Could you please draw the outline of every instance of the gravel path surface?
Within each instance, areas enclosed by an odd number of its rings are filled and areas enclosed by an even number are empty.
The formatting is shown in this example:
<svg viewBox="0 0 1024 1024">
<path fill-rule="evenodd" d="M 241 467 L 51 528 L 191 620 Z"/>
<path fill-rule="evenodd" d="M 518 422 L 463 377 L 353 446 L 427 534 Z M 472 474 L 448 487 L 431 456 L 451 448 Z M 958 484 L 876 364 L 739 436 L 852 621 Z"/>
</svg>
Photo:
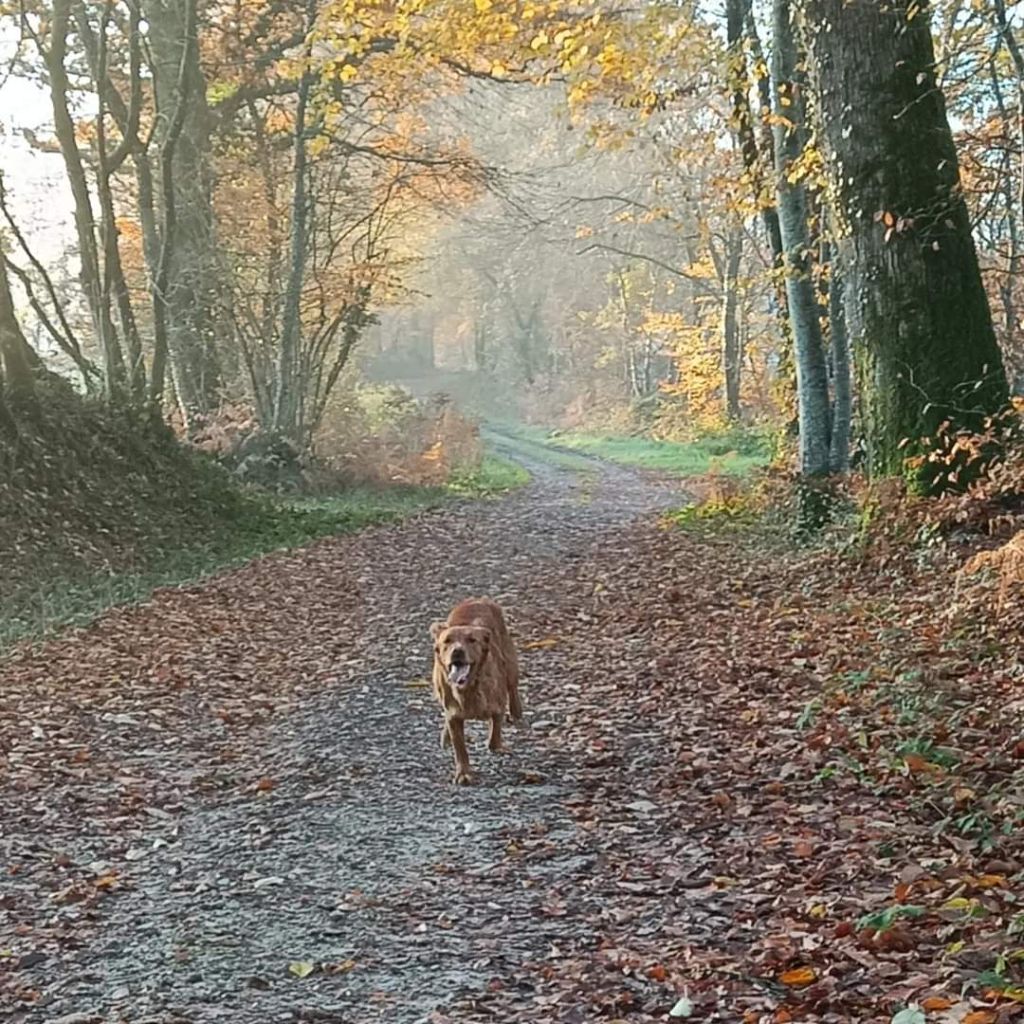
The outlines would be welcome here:
<svg viewBox="0 0 1024 1024">
<path fill-rule="evenodd" d="M 508 985 L 524 963 L 545 955 L 561 939 L 560 901 L 592 868 L 597 849 L 565 810 L 579 789 L 576 764 L 559 743 L 560 725 L 587 692 L 586 667 L 562 662 L 557 641 L 585 611 L 565 602 L 566 584 L 593 552 L 621 542 L 622 528 L 680 500 L 678 485 L 596 462 L 589 474 L 532 463 L 533 484 L 505 500 L 467 505 L 265 559 L 191 589 L 164 591 L 143 607 L 113 611 L 93 626 L 16 655 L 0 667 L 0 886 L 0 1011 L 13 1020 L 74 1022 L 272 1021 L 409 1022 L 473 1018 L 473 994 Z M 509 730 L 507 755 L 488 754 L 482 724 L 470 730 L 476 786 L 451 786 L 450 753 L 438 750 L 439 713 L 428 690 L 429 623 L 466 595 L 488 594 L 506 606 L 521 651 L 528 729 Z"/>
</svg>

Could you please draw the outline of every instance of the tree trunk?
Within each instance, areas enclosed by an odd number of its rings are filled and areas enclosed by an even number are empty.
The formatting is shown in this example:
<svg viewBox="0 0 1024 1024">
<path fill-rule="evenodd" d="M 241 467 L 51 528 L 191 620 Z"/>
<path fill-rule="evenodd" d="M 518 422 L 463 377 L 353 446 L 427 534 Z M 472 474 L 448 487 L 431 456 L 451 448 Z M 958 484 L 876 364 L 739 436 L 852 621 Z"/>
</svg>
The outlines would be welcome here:
<svg viewBox="0 0 1024 1024">
<path fill-rule="evenodd" d="M 42 369 L 42 362 L 25 336 L 14 312 L 14 300 L 10 290 L 10 280 L 7 274 L 7 260 L 0 244 L 0 430 L 12 438 L 17 432 L 17 423 L 14 417 L 14 410 L 31 408 L 36 400 L 36 376 Z"/>
<path fill-rule="evenodd" d="M 79 278 L 87 303 L 103 363 L 105 393 L 110 397 L 122 393 L 125 380 L 125 363 L 112 318 L 109 292 L 104 288 L 99 251 L 97 246 L 95 219 L 86 172 L 79 152 L 75 126 L 69 107 L 70 86 L 65 65 L 71 10 L 70 0 L 54 0 L 49 47 L 45 54 L 55 132 L 62 155 L 74 205 L 74 217 L 79 253 Z"/>
<path fill-rule="evenodd" d="M 299 359 L 302 336 L 301 301 L 307 256 L 311 207 L 308 194 L 307 165 L 306 110 L 312 86 L 312 76 L 306 72 L 300 82 L 294 133 L 293 176 L 289 269 L 283 304 L 283 315 L 276 383 L 273 426 L 275 430 L 293 438 L 302 432 L 299 420 L 304 382 L 301 378 Z"/>
<path fill-rule="evenodd" d="M 777 207 L 772 200 L 771 191 L 765 170 L 773 161 L 773 153 L 762 154 L 757 139 L 749 96 L 749 76 L 744 46 L 749 42 L 758 57 L 761 44 L 753 30 L 752 0 L 726 0 L 727 42 L 729 50 L 728 72 L 733 131 L 740 148 L 744 166 L 750 178 L 755 201 L 760 211 L 775 267 L 781 266 L 783 247 Z"/>
<path fill-rule="evenodd" d="M 743 356 L 739 312 L 738 278 L 742 254 L 742 227 L 731 228 L 727 242 L 727 250 L 723 270 L 722 347 L 726 416 L 731 421 L 738 421 L 741 416 L 741 377 Z"/>
<path fill-rule="evenodd" d="M 222 382 L 217 347 L 219 328 L 218 289 L 219 267 L 215 244 L 210 153 L 211 116 L 206 101 L 206 84 L 200 64 L 194 0 L 144 0 L 143 11 L 147 22 L 158 117 L 157 144 L 169 167 L 161 167 L 161 175 L 172 191 L 162 197 L 164 226 L 163 250 L 160 257 L 165 280 L 161 299 L 169 362 L 178 398 L 187 424 L 216 407 Z M 167 218 L 173 220 L 173 241 L 167 241 Z M 172 145 L 166 145 L 171 131 L 177 131 Z"/>
<path fill-rule="evenodd" d="M 926 7 L 920 0 L 806 0 L 807 36 L 817 87 L 821 132 L 832 187 L 849 331 L 857 362 L 860 408 L 869 471 L 874 475 L 898 474 L 904 469 L 905 443 L 933 434 L 946 419 L 958 427 L 975 428 L 1007 398 L 1007 381 L 983 287 L 967 209 L 960 190 L 957 156 L 941 92 L 934 79 L 934 53 Z"/>
<path fill-rule="evenodd" d="M 831 272 L 829 282 L 829 309 L 830 345 L 833 385 L 832 424 L 830 443 L 830 469 L 833 474 L 847 473 L 849 464 L 852 414 L 852 396 L 848 331 L 846 325 L 842 269 L 834 253 L 831 259 Z"/>
<path fill-rule="evenodd" d="M 800 472 L 806 476 L 826 475 L 829 470 L 829 442 L 830 420 L 827 368 L 815 285 L 812 277 L 805 188 L 802 183 L 788 180 L 792 165 L 802 154 L 806 140 L 804 86 L 798 66 L 798 55 L 791 17 L 790 0 L 774 0 L 774 40 L 772 75 L 775 92 L 775 141 L 778 203 L 785 262 L 786 287 L 796 366 L 800 449 Z"/>
<path fill-rule="evenodd" d="M 9 280 L 5 255 L 0 248 L 0 363 L 2 363 L 4 382 L 9 393 L 20 398 L 30 397 L 34 391 L 34 354 L 21 328 L 16 315 Z"/>
<path fill-rule="evenodd" d="M 1008 153 L 1000 178 L 1000 183 L 1009 238 L 1009 249 L 1006 255 L 1006 273 L 999 286 L 1000 300 L 1003 314 L 1002 333 L 998 339 L 1002 348 L 1012 343 L 1017 327 L 1015 288 L 1020 271 L 1022 253 L 1019 220 L 1024 210 L 1024 164 L 1020 165 L 1016 174 L 1013 173 L 1013 159 Z M 1011 116 L 1004 98 L 998 65 L 994 59 L 989 62 L 990 78 L 999 116 L 1004 124 L 1010 124 Z M 1024 69 L 1018 63 L 1018 108 L 1016 117 L 1021 136 L 1024 137 Z M 1010 51 L 1023 59 L 1010 26 L 1005 23 L 1005 8 L 1002 8 L 1004 37 L 1013 41 Z"/>
</svg>

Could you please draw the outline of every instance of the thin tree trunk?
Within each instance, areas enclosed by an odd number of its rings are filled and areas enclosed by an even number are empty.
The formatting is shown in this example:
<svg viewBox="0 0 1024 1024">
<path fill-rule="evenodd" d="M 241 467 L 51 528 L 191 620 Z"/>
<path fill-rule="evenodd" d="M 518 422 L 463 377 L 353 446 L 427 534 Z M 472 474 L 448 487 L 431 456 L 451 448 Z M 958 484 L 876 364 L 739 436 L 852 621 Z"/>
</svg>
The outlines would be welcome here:
<svg viewBox="0 0 1024 1024">
<path fill-rule="evenodd" d="M 105 258 L 114 268 L 114 292 L 129 354 L 128 374 L 133 396 L 141 404 L 160 404 L 162 381 L 154 388 L 155 376 L 161 374 L 165 360 L 166 336 L 161 319 L 154 315 L 154 371 L 147 384 L 144 354 L 117 245 L 117 230 L 110 179 L 129 155 L 133 163 L 138 191 L 137 204 L 143 240 L 143 250 L 152 293 L 157 272 L 160 244 L 154 209 L 152 171 L 146 146 L 138 136 L 143 102 L 141 12 L 138 0 L 130 0 L 128 35 L 128 98 L 127 103 L 111 80 L 106 61 L 106 12 L 102 15 L 99 35 L 94 31 L 86 4 L 78 0 L 74 5 L 75 24 L 94 80 L 101 113 L 97 124 L 102 128 L 104 112 L 109 112 L 120 132 L 121 141 L 113 152 L 108 155 L 101 137 L 100 148 L 101 163 L 98 176 Z M 154 292 L 152 304 L 158 303 Z"/>
<path fill-rule="evenodd" d="M 760 132 L 756 131 L 754 114 L 749 99 L 750 82 L 746 49 L 747 45 L 756 64 L 766 64 L 753 10 L 752 0 L 726 0 L 728 67 L 734 137 L 740 149 L 755 201 L 759 209 L 771 256 L 773 304 L 772 309 L 779 332 L 782 350 L 779 370 L 787 396 L 792 394 L 793 378 L 792 354 L 793 343 L 784 270 L 784 254 L 777 195 L 768 176 L 776 164 L 775 146 L 771 124 L 773 109 L 770 80 L 764 75 L 757 76 L 756 84 L 760 107 L 758 113 Z"/>
<path fill-rule="evenodd" d="M 1013 64 L 1017 79 L 1018 105 L 1018 128 L 1024 130 L 1024 57 L 1013 27 L 1009 22 L 1006 9 L 1005 0 L 993 0 L 993 11 L 997 28 Z M 1019 200 L 1024 205 L 1024 171 L 1018 178 Z M 993 76 L 997 82 L 997 77 Z"/>
<path fill-rule="evenodd" d="M 1000 283 L 999 291 L 1003 317 L 1001 344 L 1005 347 L 1012 341 L 1017 328 L 1017 316 L 1015 296 L 1015 288 L 1021 265 L 1021 243 L 1019 218 L 1024 212 L 1024 162 L 1018 169 L 1017 175 L 1013 174 L 1013 156 L 1007 152 L 1000 180 L 1010 245 L 1007 255 L 1006 275 Z M 1001 120 L 1008 124 L 1010 120 L 1010 113 L 1006 105 L 996 62 L 991 60 L 989 66 L 993 93 Z M 1024 139 L 1024 77 L 1018 77 L 1018 111 L 1017 118 L 1019 137 Z"/>
<path fill-rule="evenodd" d="M 367 311 L 371 293 L 369 286 L 363 286 L 358 289 L 355 303 L 346 308 L 340 318 L 342 330 L 341 342 L 323 384 L 313 397 L 313 411 L 306 426 L 308 444 L 322 421 L 329 399 L 335 388 L 342 371 L 348 363 L 354 349 L 370 320 Z"/>
<path fill-rule="evenodd" d="M 730 230 L 723 270 L 722 354 L 726 401 L 726 416 L 731 421 L 738 421 L 741 416 L 741 380 L 743 356 L 739 314 L 739 301 L 738 280 L 742 254 L 742 227 L 736 226 Z"/>
<path fill-rule="evenodd" d="M 763 154 L 758 144 L 749 97 L 749 77 L 745 49 L 748 42 L 759 52 L 761 44 L 753 30 L 752 13 L 752 0 L 726 0 L 729 85 L 730 89 L 733 130 L 740 148 L 744 166 L 750 178 L 754 198 L 760 211 L 775 268 L 782 265 L 783 246 L 778 212 L 765 169 L 772 165 L 772 153 Z"/>
<path fill-rule="evenodd" d="M 277 187 L 273 163 L 273 150 L 265 132 L 263 120 L 255 103 L 247 104 L 257 145 L 257 159 L 263 186 L 263 199 L 267 209 L 266 221 L 267 253 L 264 289 L 261 299 L 263 337 L 268 338 L 276 331 L 280 309 L 278 302 L 283 262 L 283 239 L 278 207 Z"/>
<path fill-rule="evenodd" d="M 117 224 L 111 180 L 128 155 L 132 144 L 128 138 L 112 152 L 108 151 L 106 134 L 107 96 L 107 32 L 109 11 L 105 9 L 101 15 L 98 65 L 95 84 L 99 105 L 96 121 L 98 166 L 96 175 L 100 212 L 100 236 L 103 254 L 103 297 L 105 306 L 113 302 L 117 309 L 128 356 L 127 376 L 128 392 L 134 402 L 141 407 L 146 401 L 146 374 L 141 340 L 138 330 L 120 255 Z M 132 33 L 139 32 L 137 17 L 133 17 Z"/>
<path fill-rule="evenodd" d="M 68 105 L 69 83 L 65 66 L 71 5 L 69 0 L 53 0 L 50 45 L 45 54 L 55 131 L 63 159 L 74 204 L 74 218 L 79 249 L 80 281 L 89 307 L 103 362 L 105 391 L 109 398 L 122 392 L 125 378 L 125 364 L 112 319 L 109 298 L 103 287 L 99 254 L 96 241 L 96 227 L 87 178 L 78 148 L 75 127 Z"/>
<path fill-rule="evenodd" d="M 851 342 L 857 357 L 860 408 L 869 472 L 876 476 L 901 474 L 905 466 L 906 444 L 934 434 L 946 420 L 956 427 L 976 428 L 1005 402 L 1008 388 L 960 185 L 957 156 L 941 92 L 935 80 L 935 59 L 927 8 L 917 0 L 892 0 L 884 5 L 863 0 L 806 0 L 807 37 L 817 82 L 817 108 L 833 196 Z M 936 482 L 922 476 L 922 484 L 935 487 Z"/>
<path fill-rule="evenodd" d="M 8 259 L 7 271 L 18 279 L 35 314 L 59 349 L 72 360 L 80 372 L 83 386 L 90 390 L 98 376 L 97 369 L 84 355 L 74 330 L 69 322 L 52 280 L 46 269 L 32 251 L 14 219 L 7 204 L 3 178 L 0 174 L 0 209 L 13 239 L 40 279 L 51 305 L 55 322 L 45 307 L 43 301 L 36 296 L 32 278 Z"/>
<path fill-rule="evenodd" d="M 806 137 L 804 87 L 798 68 L 798 55 L 791 17 L 790 0 L 774 0 L 774 42 L 772 73 L 776 103 L 775 142 L 778 202 L 785 259 L 786 286 L 795 355 L 800 439 L 800 472 L 807 477 L 828 474 L 830 415 L 827 370 L 815 285 L 811 273 L 810 249 L 805 188 L 802 183 L 789 181 L 790 167 L 802 154 Z"/>
<path fill-rule="evenodd" d="M 312 86 L 312 76 L 305 71 L 300 82 L 295 116 L 289 270 L 283 306 L 283 316 L 277 374 L 273 425 L 275 430 L 295 439 L 302 430 L 298 420 L 301 402 L 299 392 L 303 385 L 299 371 L 300 346 L 302 329 L 301 304 L 309 237 L 308 222 L 310 211 L 307 183 L 306 111 Z"/>
</svg>

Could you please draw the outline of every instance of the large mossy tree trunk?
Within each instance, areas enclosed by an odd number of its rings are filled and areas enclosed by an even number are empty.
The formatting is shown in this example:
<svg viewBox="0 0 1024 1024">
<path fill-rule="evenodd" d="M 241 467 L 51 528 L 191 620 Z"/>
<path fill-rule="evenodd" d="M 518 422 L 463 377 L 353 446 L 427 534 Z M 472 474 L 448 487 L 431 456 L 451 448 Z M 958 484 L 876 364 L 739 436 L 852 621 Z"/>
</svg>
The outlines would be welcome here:
<svg viewBox="0 0 1024 1024">
<path fill-rule="evenodd" d="M 959 427 L 977 428 L 987 414 L 997 411 L 1007 397 L 1007 382 L 983 286 L 967 210 L 960 188 L 957 156 L 941 91 L 935 79 L 935 60 L 926 0 L 803 0 L 804 29 L 815 81 L 819 132 L 825 148 L 835 214 L 848 327 L 857 365 L 860 414 L 870 474 L 878 476 L 899 474 L 905 465 L 906 442 L 932 435 L 946 419 Z"/>
</svg>

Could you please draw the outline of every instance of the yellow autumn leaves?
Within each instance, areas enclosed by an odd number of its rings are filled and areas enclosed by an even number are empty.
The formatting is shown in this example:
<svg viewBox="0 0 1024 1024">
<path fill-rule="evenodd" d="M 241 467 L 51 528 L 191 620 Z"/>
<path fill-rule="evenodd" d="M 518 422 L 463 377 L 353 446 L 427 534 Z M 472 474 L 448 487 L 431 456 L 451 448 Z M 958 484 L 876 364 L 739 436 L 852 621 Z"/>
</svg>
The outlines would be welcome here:
<svg viewBox="0 0 1024 1024">
<path fill-rule="evenodd" d="M 333 1 L 321 13 L 316 34 L 322 45 L 321 72 L 327 80 L 351 82 L 358 78 L 373 81 L 378 66 L 400 67 L 406 76 L 459 76 L 460 72 L 502 80 L 511 78 L 545 84 L 553 74 L 565 77 L 570 103 L 582 104 L 605 91 L 620 98 L 628 95 L 632 105 L 641 115 L 656 107 L 658 91 L 655 84 L 691 62 L 683 58 L 706 50 L 712 41 L 677 12 L 650 11 L 609 16 L 595 4 L 582 7 L 555 0 L 520 5 L 506 0 L 474 0 L 471 6 L 461 0 Z"/>
</svg>

